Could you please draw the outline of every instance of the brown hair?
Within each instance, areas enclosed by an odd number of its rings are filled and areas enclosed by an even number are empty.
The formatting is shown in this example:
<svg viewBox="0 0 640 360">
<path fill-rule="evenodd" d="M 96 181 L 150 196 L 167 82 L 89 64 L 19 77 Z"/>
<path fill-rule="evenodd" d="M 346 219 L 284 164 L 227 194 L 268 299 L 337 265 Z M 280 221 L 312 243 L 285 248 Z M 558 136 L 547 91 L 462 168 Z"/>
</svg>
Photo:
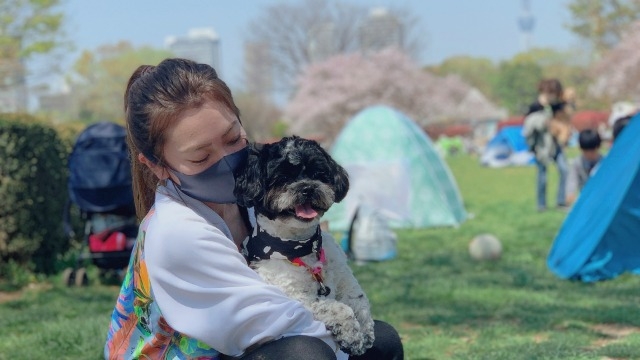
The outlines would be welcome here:
<svg viewBox="0 0 640 360">
<path fill-rule="evenodd" d="M 141 153 L 153 163 L 163 163 L 162 149 L 165 142 L 165 132 L 184 111 L 198 107 L 211 100 L 222 105 L 234 113 L 239 118 L 239 111 L 234 102 L 230 89 L 217 75 L 216 71 L 209 65 L 196 63 L 185 59 L 174 58 L 164 60 L 156 66 L 142 65 L 135 70 L 129 79 L 124 97 L 124 107 L 126 120 L 127 138 L 132 165 L 133 189 L 137 218 L 142 219 L 152 207 L 158 180 L 148 167 L 138 161 L 137 156 Z"/>
<path fill-rule="evenodd" d="M 544 79 L 539 82 L 538 87 L 538 93 L 542 93 L 553 94 L 557 95 L 560 100 L 563 94 L 563 88 L 561 83 L 558 79 L 554 78 L 549 79 Z"/>
</svg>

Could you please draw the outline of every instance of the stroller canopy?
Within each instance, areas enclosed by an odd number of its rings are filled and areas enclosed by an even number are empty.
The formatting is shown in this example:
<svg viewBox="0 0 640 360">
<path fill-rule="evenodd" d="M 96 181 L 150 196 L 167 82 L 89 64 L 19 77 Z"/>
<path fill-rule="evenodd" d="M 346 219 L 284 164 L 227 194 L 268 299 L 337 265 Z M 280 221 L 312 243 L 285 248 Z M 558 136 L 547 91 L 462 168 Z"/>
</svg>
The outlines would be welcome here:
<svg viewBox="0 0 640 360">
<path fill-rule="evenodd" d="M 71 201 L 85 212 L 107 212 L 122 208 L 133 208 L 133 203 L 131 167 L 126 141 L 126 132 L 124 127 L 110 122 L 99 122 L 88 127 L 79 135 L 74 145 L 68 161 L 69 171 L 68 189 Z"/>
</svg>

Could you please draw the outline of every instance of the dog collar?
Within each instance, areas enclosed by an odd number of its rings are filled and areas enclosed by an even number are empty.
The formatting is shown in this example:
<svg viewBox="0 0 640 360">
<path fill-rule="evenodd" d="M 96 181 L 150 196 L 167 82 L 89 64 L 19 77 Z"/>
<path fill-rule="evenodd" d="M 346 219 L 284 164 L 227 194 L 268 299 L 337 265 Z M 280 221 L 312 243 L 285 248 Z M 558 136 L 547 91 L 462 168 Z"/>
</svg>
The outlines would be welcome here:
<svg viewBox="0 0 640 360">
<path fill-rule="evenodd" d="M 245 239 L 242 245 L 242 253 L 249 263 L 275 258 L 276 259 L 286 259 L 290 261 L 314 253 L 319 254 L 322 247 L 322 236 L 320 227 L 318 226 L 316 232 L 308 240 L 298 240 L 284 239 L 272 236 L 265 231 L 258 225 L 255 226 L 253 234 Z"/>
<path fill-rule="evenodd" d="M 330 293 L 331 289 L 324 284 L 322 273 L 323 267 L 326 263 L 325 253 L 322 247 L 322 236 L 320 227 L 318 226 L 316 231 L 312 237 L 306 240 L 291 240 L 283 239 L 272 236 L 256 225 L 253 234 L 245 239 L 242 245 L 241 251 L 249 263 L 270 259 L 285 259 L 297 266 L 301 266 L 306 268 L 314 279 L 319 285 L 318 296 L 326 296 Z M 316 254 L 317 258 L 316 263 L 312 266 L 304 262 L 301 258 L 312 253 Z"/>
<path fill-rule="evenodd" d="M 331 289 L 324 284 L 322 273 L 323 268 L 326 263 L 326 259 L 324 250 L 325 249 L 321 248 L 319 253 L 317 253 L 318 257 L 318 261 L 312 266 L 311 266 L 304 262 L 301 258 L 297 258 L 290 260 L 293 265 L 305 267 L 309 272 L 313 278 L 320 286 L 317 292 L 318 296 L 326 296 L 330 294 Z"/>
</svg>

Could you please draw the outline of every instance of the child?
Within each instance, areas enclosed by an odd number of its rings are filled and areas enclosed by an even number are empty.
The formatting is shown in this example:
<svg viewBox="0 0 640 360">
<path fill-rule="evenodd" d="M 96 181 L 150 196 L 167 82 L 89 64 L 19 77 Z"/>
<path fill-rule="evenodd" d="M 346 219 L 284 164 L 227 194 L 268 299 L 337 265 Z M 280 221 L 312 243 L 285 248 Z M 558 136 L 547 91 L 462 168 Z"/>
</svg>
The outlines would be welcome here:
<svg viewBox="0 0 640 360">
<path fill-rule="evenodd" d="M 596 130 L 591 129 L 587 129 L 579 132 L 579 144 L 581 151 L 581 155 L 571 161 L 568 174 L 566 189 L 567 204 L 570 205 L 575 201 L 579 192 L 585 184 L 588 179 L 595 171 L 597 165 L 603 157 L 600 153 L 601 138 Z"/>
</svg>

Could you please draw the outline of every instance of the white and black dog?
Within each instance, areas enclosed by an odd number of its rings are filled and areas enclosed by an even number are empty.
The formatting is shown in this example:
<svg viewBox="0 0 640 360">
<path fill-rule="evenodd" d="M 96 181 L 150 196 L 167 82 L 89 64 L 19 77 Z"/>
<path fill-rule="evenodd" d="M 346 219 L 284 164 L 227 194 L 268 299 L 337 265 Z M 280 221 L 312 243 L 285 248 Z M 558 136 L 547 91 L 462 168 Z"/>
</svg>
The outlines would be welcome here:
<svg viewBox="0 0 640 360">
<path fill-rule="evenodd" d="M 334 202 L 339 202 L 345 197 L 349 186 L 347 173 L 317 142 L 295 136 L 284 138 L 277 143 L 251 146 L 246 167 L 238 174 L 235 191 L 239 205 L 255 208 L 257 225 L 252 235 L 244 241 L 242 251 L 251 266 L 266 282 L 278 286 L 289 296 L 302 302 L 334 335 L 342 350 L 353 355 L 363 354 L 372 345 L 374 338 L 374 326 L 368 299 L 349 268 L 346 255 L 330 235 L 320 231 L 319 220 Z"/>
</svg>

